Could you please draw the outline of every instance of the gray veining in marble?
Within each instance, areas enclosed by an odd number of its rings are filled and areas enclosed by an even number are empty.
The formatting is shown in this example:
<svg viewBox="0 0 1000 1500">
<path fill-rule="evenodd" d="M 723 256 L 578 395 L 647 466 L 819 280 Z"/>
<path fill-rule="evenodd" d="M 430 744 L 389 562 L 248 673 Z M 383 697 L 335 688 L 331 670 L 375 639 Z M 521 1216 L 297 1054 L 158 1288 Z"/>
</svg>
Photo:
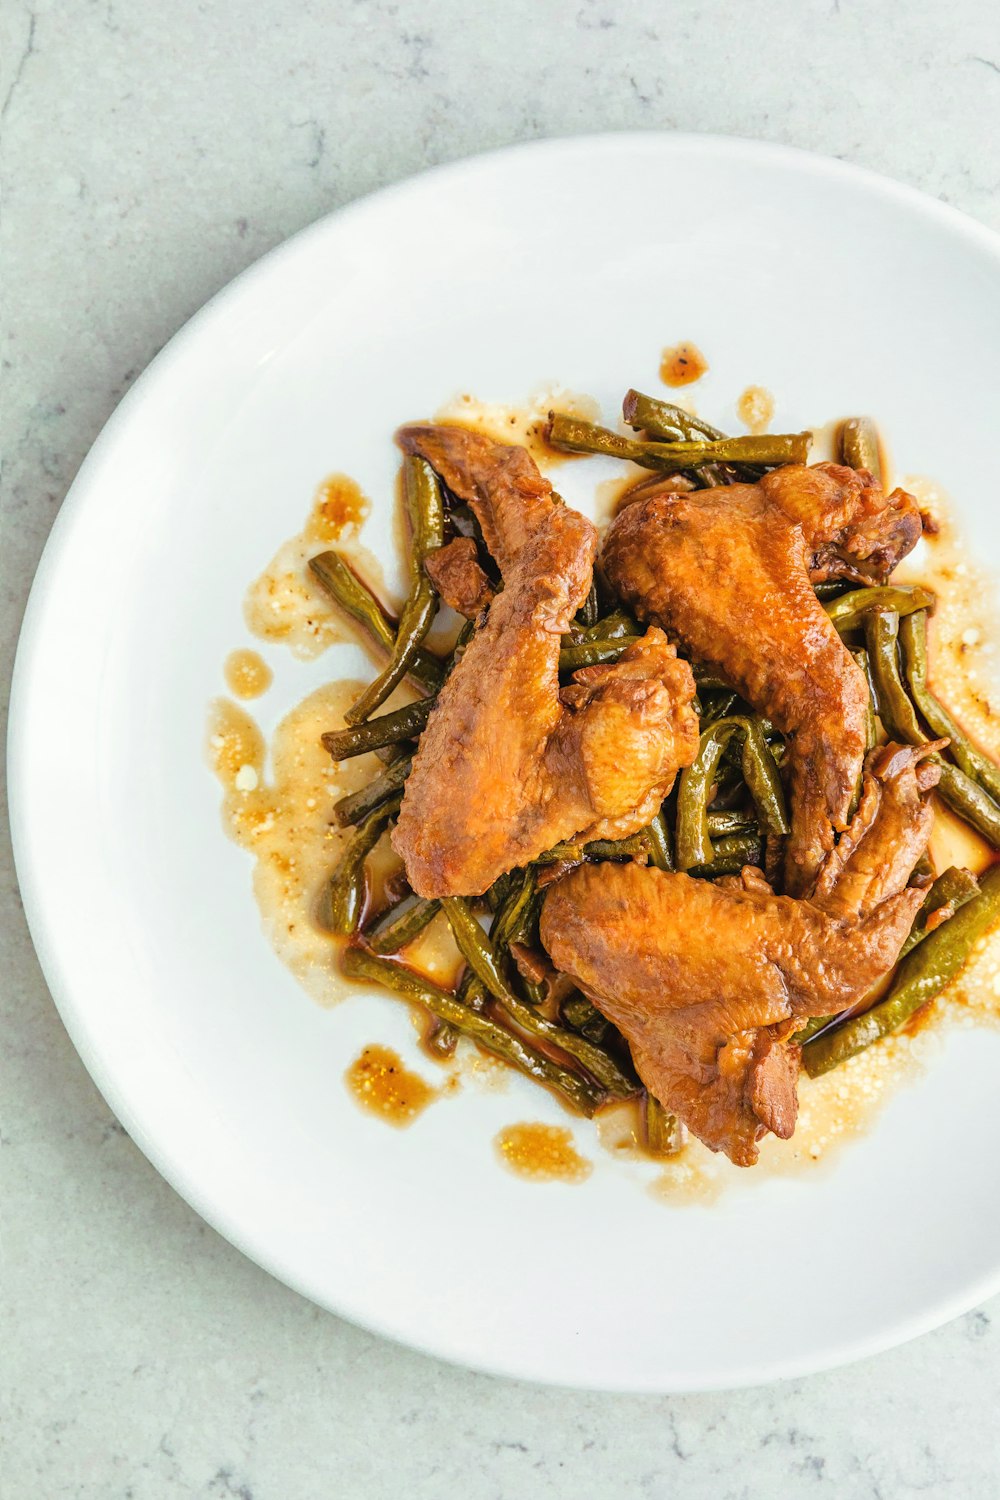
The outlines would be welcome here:
<svg viewBox="0 0 1000 1500">
<path fill-rule="evenodd" d="M 5 684 L 30 576 L 69 481 L 119 396 L 188 315 L 248 262 L 327 210 L 424 165 L 516 140 L 624 127 L 708 130 L 785 141 L 875 167 L 1000 225 L 1000 12 L 990 0 L 727 0 L 510 0 L 490 5 L 454 0 L 72 0 L 2 1 L 3 396 L 2 633 Z M 683 1398 L 604 1397 L 540 1390 L 471 1375 L 390 1345 L 318 1311 L 256 1269 L 204 1225 L 155 1174 L 106 1110 L 65 1036 L 36 967 L 5 849 L 2 950 L 2 1376 L 5 1393 L 0 1488 L 12 1500 L 310 1500 L 316 1496 L 535 1500 L 539 1497 L 888 1500 L 917 1494 L 960 1500 L 1000 1493 L 1000 1301 L 908 1346 L 845 1371 L 750 1392 Z"/>
</svg>

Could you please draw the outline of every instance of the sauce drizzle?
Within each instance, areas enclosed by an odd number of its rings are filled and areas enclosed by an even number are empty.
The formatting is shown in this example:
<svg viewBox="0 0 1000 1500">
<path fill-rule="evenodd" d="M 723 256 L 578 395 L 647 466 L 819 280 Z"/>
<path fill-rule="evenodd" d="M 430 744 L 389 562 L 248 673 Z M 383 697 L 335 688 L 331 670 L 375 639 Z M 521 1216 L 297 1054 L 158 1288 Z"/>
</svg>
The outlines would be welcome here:
<svg viewBox="0 0 1000 1500">
<path fill-rule="evenodd" d="M 406 1068 L 401 1059 L 392 1049 L 376 1044 L 367 1045 L 345 1072 L 345 1083 L 357 1102 L 368 1111 L 397 1128 L 404 1128 L 412 1124 L 428 1105 L 439 1096 L 439 1092 L 414 1071 Z"/>
<path fill-rule="evenodd" d="M 592 1163 L 577 1152 L 571 1132 L 564 1128 L 537 1123 L 520 1123 L 503 1128 L 493 1140 L 499 1158 L 509 1170 L 527 1179 L 537 1181 L 558 1180 L 570 1183 L 583 1182 L 592 1172 Z"/>
<path fill-rule="evenodd" d="M 670 387 L 677 388 L 692 384 L 701 378 L 709 368 L 708 361 L 702 353 L 693 343 L 683 342 L 674 347 L 665 348 L 662 352 L 659 374 L 663 383 Z"/>
</svg>

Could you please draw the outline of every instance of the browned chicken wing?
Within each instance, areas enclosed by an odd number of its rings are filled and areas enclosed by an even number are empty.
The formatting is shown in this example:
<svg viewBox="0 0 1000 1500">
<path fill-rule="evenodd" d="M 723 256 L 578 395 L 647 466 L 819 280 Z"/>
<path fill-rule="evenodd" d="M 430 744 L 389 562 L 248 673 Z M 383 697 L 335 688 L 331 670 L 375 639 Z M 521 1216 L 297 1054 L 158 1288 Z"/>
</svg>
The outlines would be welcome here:
<svg viewBox="0 0 1000 1500">
<path fill-rule="evenodd" d="M 757 485 L 737 485 L 682 494 L 656 489 L 618 514 L 605 539 L 601 562 L 608 580 L 641 619 L 658 623 L 722 676 L 787 736 L 792 811 L 784 883 L 792 895 L 807 891 L 821 861 L 846 823 L 863 764 L 868 696 L 863 676 L 813 593 L 811 582 L 840 577 L 868 583 L 883 580 L 920 537 L 921 521 L 914 499 L 899 489 L 886 497 L 870 474 L 831 464 L 791 465 L 771 471 Z"/>
<path fill-rule="evenodd" d="M 461 536 L 455 538 L 443 546 L 430 552 L 424 560 L 424 569 L 444 603 L 467 618 L 474 618 L 491 603 L 494 591 L 489 579 L 477 560 L 477 547 L 474 538 Z"/>
<path fill-rule="evenodd" d="M 423 455 L 454 493 L 472 507 L 505 584 L 442 691 L 419 742 L 393 838 L 414 890 L 425 897 L 483 893 L 502 873 L 531 859 L 561 840 L 620 837 L 639 830 L 655 814 L 681 766 L 689 764 L 697 751 L 698 725 L 692 706 L 694 679 L 660 629 L 652 628 L 613 664 L 581 669 L 561 692 L 558 675 L 560 640 L 588 593 L 598 538 L 591 522 L 559 501 L 524 449 L 502 445 L 459 426 L 405 427 L 398 436 L 404 451 Z"/>
<path fill-rule="evenodd" d="M 650 1092 L 712 1149 L 724 1151 L 739 1166 L 757 1160 L 757 1141 L 767 1129 L 786 1139 L 794 1130 L 799 1049 L 788 1038 L 806 1018 L 838 1012 L 859 1001 L 894 964 L 925 892 L 906 883 L 928 840 L 933 815 L 927 796 L 939 773 L 924 757 L 937 746 L 914 748 L 889 745 L 873 752 L 866 768 L 862 798 L 850 828 L 823 865 L 808 900 L 774 895 L 759 871 L 747 867 L 740 878 L 714 882 L 630 864 L 582 865 L 561 879 L 548 892 L 541 918 L 541 938 L 557 968 L 571 976 L 628 1039 L 637 1071 Z"/>
</svg>

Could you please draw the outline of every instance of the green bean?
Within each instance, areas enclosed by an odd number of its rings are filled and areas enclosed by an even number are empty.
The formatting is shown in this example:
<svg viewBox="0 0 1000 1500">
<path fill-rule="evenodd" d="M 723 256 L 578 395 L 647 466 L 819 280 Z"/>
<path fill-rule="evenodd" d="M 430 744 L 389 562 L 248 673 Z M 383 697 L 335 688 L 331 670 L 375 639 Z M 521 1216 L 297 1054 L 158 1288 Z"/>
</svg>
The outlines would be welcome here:
<svg viewBox="0 0 1000 1500">
<path fill-rule="evenodd" d="M 442 546 L 444 541 L 444 509 L 440 486 L 434 471 L 423 459 L 407 455 L 403 467 L 403 496 L 410 529 L 409 555 L 411 575 L 410 591 L 403 607 L 388 663 L 344 716 L 349 724 L 362 723 L 387 699 L 407 674 L 432 624 L 438 609 L 437 591 L 422 564 L 429 552 Z"/>
<path fill-rule="evenodd" d="M 652 437 L 669 441 L 686 441 L 702 439 L 713 441 L 724 440 L 727 435 L 719 429 L 674 404 L 644 394 L 632 388 L 624 396 L 622 409 L 625 422 L 636 431 L 644 431 Z"/>
<path fill-rule="evenodd" d="M 814 593 L 819 600 L 826 601 L 838 597 L 850 591 L 850 585 L 843 580 L 837 579 L 836 580 L 822 581 L 814 584 Z"/>
<path fill-rule="evenodd" d="M 865 629 L 868 657 L 883 726 L 891 737 L 913 745 L 925 743 L 927 738 L 920 726 L 913 706 L 900 677 L 897 651 L 899 616 L 895 609 L 875 610 L 866 616 Z"/>
<path fill-rule="evenodd" d="M 789 829 L 783 791 L 774 758 L 762 732 L 759 721 L 746 717 L 735 716 L 716 721 L 702 732 L 698 754 L 693 764 L 682 771 L 677 802 L 676 855 L 678 868 L 684 870 L 712 864 L 714 856 L 708 824 L 707 812 L 722 755 L 733 737 L 739 733 L 743 740 L 741 763 L 743 775 L 758 813 L 761 827 L 770 834 L 786 834 Z"/>
<path fill-rule="evenodd" d="M 380 603 L 339 553 L 331 550 L 313 557 L 309 563 L 310 570 L 326 592 L 340 608 L 363 627 L 370 640 L 383 651 L 391 653 L 395 647 L 396 634 Z M 422 646 L 416 653 L 408 668 L 410 679 L 426 692 L 433 692 L 443 680 L 443 665 L 438 657 Z"/>
<path fill-rule="evenodd" d="M 371 811 L 403 786 L 412 766 L 412 757 L 403 756 L 394 760 L 380 776 L 360 789 L 341 798 L 334 804 L 333 812 L 339 826 L 344 827 L 356 824 Z"/>
<path fill-rule="evenodd" d="M 896 646 L 897 642 L 898 618 L 894 611 L 876 612 L 869 622 L 869 650 L 879 703 L 879 712 L 883 725 L 890 736 L 917 745 L 928 743 L 928 737 L 921 728 L 900 676 Z M 943 800 L 994 847 L 1000 849 L 1000 806 L 979 783 L 957 766 L 934 754 L 931 758 L 940 771 L 938 791 Z"/>
<path fill-rule="evenodd" d="M 586 998 L 579 994 L 575 994 L 567 999 L 562 1006 L 562 1016 L 571 1027 L 582 1034 L 589 1040 L 597 1044 L 603 1040 L 609 1030 L 609 1022 Z"/>
<path fill-rule="evenodd" d="M 644 1093 L 642 1125 L 646 1149 L 651 1156 L 660 1157 L 673 1155 L 683 1148 L 684 1140 L 683 1128 L 674 1114 L 663 1107 L 648 1090 Z"/>
<path fill-rule="evenodd" d="M 574 637 L 573 644 L 602 641 L 631 636 L 640 636 L 641 628 L 633 616 L 622 609 L 616 609 L 589 627 L 579 630 Z"/>
<path fill-rule="evenodd" d="M 740 462 L 763 465 L 807 462 L 811 433 L 750 436 L 723 439 L 718 441 L 666 443 L 637 441 L 567 415 L 553 413 L 549 420 L 548 442 L 561 451 L 598 453 L 634 462 L 641 466 L 666 473 L 677 473 L 709 463 Z"/>
<path fill-rule="evenodd" d="M 878 737 L 877 709 L 878 701 L 868 649 L 862 648 L 851 653 L 862 672 L 868 689 L 868 704 L 866 718 L 866 752 L 874 748 Z"/>
<path fill-rule="evenodd" d="M 558 1093 L 574 1108 L 587 1117 L 593 1116 L 604 1096 L 594 1084 L 557 1063 L 517 1035 L 507 1030 L 491 1018 L 467 1007 L 453 994 L 442 989 L 403 965 L 375 955 L 360 946 L 349 945 L 341 955 L 341 969 L 347 977 L 378 983 L 425 1007 L 431 1014 L 473 1040 L 487 1051 Z"/>
<path fill-rule="evenodd" d="M 868 417 L 847 418 L 839 425 L 838 444 L 842 462 L 855 469 L 867 469 L 880 484 L 882 480 L 882 466 L 879 434 L 875 423 Z"/>
<path fill-rule="evenodd" d="M 692 877 L 714 879 L 724 875 L 739 874 L 746 865 L 762 867 L 763 845 L 760 836 L 735 834 L 719 838 L 714 844 L 713 858 L 708 862 L 690 867 L 686 873 Z"/>
<path fill-rule="evenodd" d="M 335 869 L 327 884 L 324 895 L 323 924 L 332 933 L 348 935 L 357 930 L 364 907 L 366 895 L 365 862 L 399 808 L 402 794 L 397 794 L 391 800 L 374 809 L 358 826 L 347 844 Z"/>
<path fill-rule="evenodd" d="M 931 915 L 947 907 L 952 907 L 948 919 L 979 892 L 980 884 L 969 870 L 950 866 L 930 887 L 898 956 L 898 963 L 936 930 L 936 926 L 928 930 L 928 921 Z M 802 1045 L 819 1033 L 831 1029 L 841 1017 L 835 1013 L 810 1019 L 795 1035 L 794 1040 Z M 851 1008 L 854 1012 L 864 1008 L 865 998 Z M 846 1012 L 845 1019 L 849 1018 L 851 1012 Z"/>
<path fill-rule="evenodd" d="M 734 691 L 731 684 L 717 675 L 713 669 L 701 663 L 691 663 L 692 671 L 697 685 L 699 689 L 706 692 L 715 691 Z"/>
<path fill-rule="evenodd" d="M 973 744 L 955 720 L 927 686 L 927 672 L 926 611 L 916 611 L 901 622 L 899 636 L 904 669 L 910 692 L 923 718 L 935 736 L 948 738 L 950 752 L 961 769 L 995 798 L 1000 799 L 1000 768 Z"/>
<path fill-rule="evenodd" d="M 599 604 L 596 584 L 592 582 L 586 599 L 577 614 L 576 621 L 581 627 L 591 628 L 597 625 L 599 617 Z"/>
<path fill-rule="evenodd" d="M 365 932 L 365 942 L 374 953 L 383 955 L 396 953 L 413 941 L 425 930 L 440 909 L 440 901 L 418 897 L 411 905 L 409 896 L 404 898 L 378 919 L 377 924 Z"/>
<path fill-rule="evenodd" d="M 648 844 L 650 860 L 653 865 L 664 871 L 674 870 L 674 855 L 670 831 L 661 808 L 648 826 L 642 831 Z"/>
<path fill-rule="evenodd" d="M 980 880 L 980 892 L 947 921 L 939 926 L 901 963 L 888 995 L 871 1009 L 816 1037 L 803 1049 L 803 1065 L 811 1077 L 819 1076 L 905 1024 L 926 1004 L 935 998 L 968 963 L 975 945 L 1000 920 L 1000 863 L 993 865 Z"/>
<path fill-rule="evenodd" d="M 869 586 L 852 590 L 824 604 L 827 615 L 840 633 L 859 628 L 869 613 L 876 610 L 891 610 L 902 616 L 917 610 L 932 608 L 936 601 L 933 593 L 919 586 L 900 586 Z"/>
<path fill-rule="evenodd" d="M 740 703 L 739 695 L 733 691 L 721 693 L 710 702 L 703 704 L 702 711 L 700 716 L 703 723 L 710 723 L 731 715 L 734 709 Z"/>
<path fill-rule="evenodd" d="M 619 636 L 605 641 L 593 640 L 564 647 L 559 652 L 559 669 L 561 673 L 571 672 L 581 668 L 616 661 L 628 646 L 641 637 L 635 636 Z"/>
<path fill-rule="evenodd" d="M 619 1098 L 630 1097 L 635 1091 L 635 1084 L 624 1075 L 609 1055 L 583 1038 L 544 1018 L 517 996 L 504 976 L 492 945 L 463 898 L 446 896 L 442 903 L 457 945 L 469 966 L 514 1022 L 525 1030 L 554 1044 L 584 1066 L 609 1094 Z"/>
<path fill-rule="evenodd" d="M 760 833 L 756 813 L 750 811 L 728 810 L 709 812 L 707 816 L 709 832 L 713 839 L 731 834 Z"/>
<path fill-rule="evenodd" d="M 435 698 L 425 698 L 360 725 L 325 733 L 321 737 L 323 745 L 334 760 L 343 760 L 388 745 L 418 737 L 425 726 L 435 702 Z"/>
</svg>

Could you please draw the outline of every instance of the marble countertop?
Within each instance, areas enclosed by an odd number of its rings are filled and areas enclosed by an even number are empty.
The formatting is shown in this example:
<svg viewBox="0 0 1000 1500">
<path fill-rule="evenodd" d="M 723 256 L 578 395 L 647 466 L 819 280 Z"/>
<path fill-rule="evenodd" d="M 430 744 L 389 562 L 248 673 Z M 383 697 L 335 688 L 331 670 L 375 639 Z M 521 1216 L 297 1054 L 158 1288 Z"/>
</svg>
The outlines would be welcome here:
<svg viewBox="0 0 1000 1500">
<path fill-rule="evenodd" d="M 451 0 L 213 0 L 8 0 L 2 11 L 2 152 L 4 316 L 2 646 L 6 687 L 20 615 L 45 536 L 78 464 L 127 386 L 192 311 L 251 260 L 324 212 L 425 165 L 521 139 L 625 127 L 714 131 L 787 142 L 864 164 L 916 185 L 1000 229 L 1000 11 L 981 0 L 912 0 L 904 8 L 885 0 L 674 0 L 670 5 L 602 0 L 511 0 L 489 7 Z M 67 1040 L 37 968 L 4 844 L 2 950 L 2 1378 L 7 1390 L 0 1487 L 13 1500 L 157 1500 L 162 1497 L 310 1500 L 314 1497 L 645 1497 L 883 1500 L 925 1492 L 940 1500 L 997 1493 L 1000 1300 L 911 1345 L 837 1373 L 734 1394 L 636 1399 L 542 1390 L 469 1374 L 396 1347 L 321 1312 L 265 1275 L 214 1234 L 159 1178 L 108 1112 Z"/>
</svg>

